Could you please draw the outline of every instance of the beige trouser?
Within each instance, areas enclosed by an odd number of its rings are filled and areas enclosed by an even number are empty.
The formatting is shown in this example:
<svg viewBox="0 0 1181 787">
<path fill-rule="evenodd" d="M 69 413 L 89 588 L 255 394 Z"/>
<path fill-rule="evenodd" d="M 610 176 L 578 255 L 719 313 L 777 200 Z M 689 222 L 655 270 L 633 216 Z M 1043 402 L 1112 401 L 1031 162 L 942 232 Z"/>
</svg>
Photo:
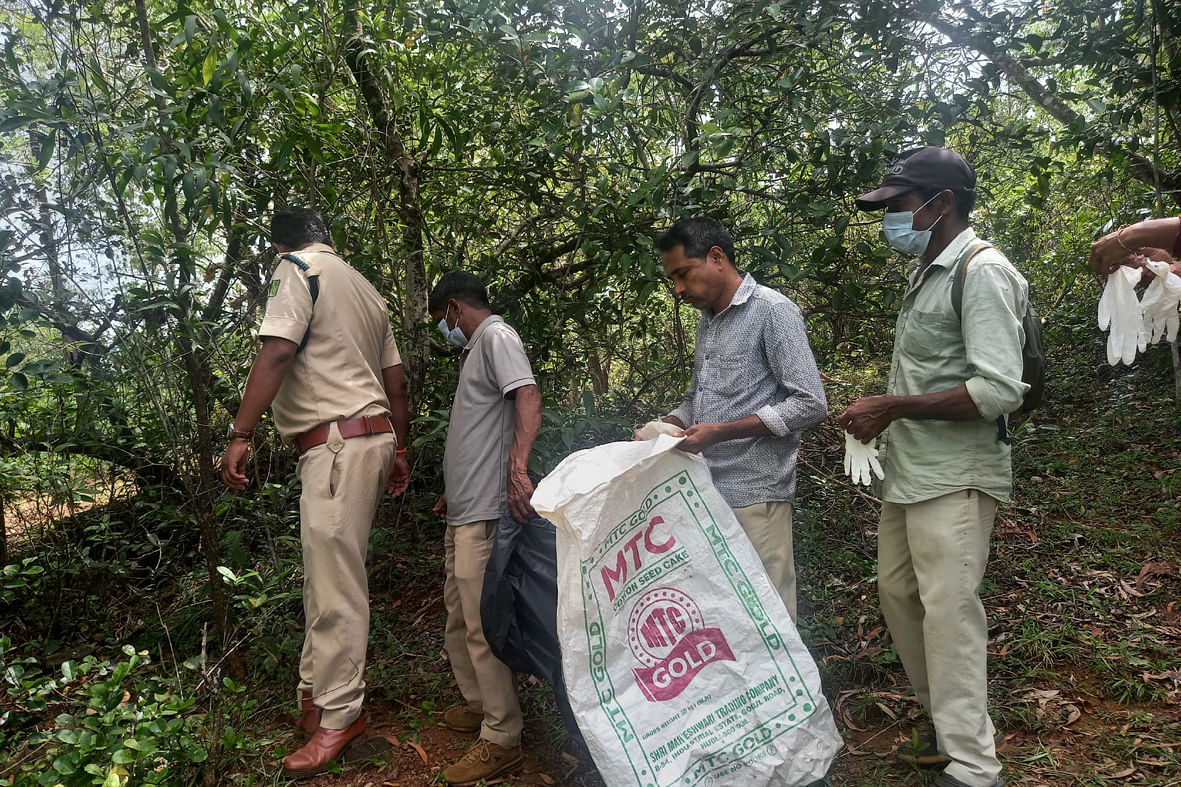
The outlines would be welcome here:
<svg viewBox="0 0 1181 787">
<path fill-rule="evenodd" d="M 735 515 L 755 549 L 772 584 L 777 590 L 793 621 L 797 615 L 796 571 L 794 561 L 792 535 L 793 503 L 785 501 L 771 501 L 733 509 Z"/>
<path fill-rule="evenodd" d="M 444 600 L 448 615 L 445 634 L 445 645 L 457 684 L 472 712 L 484 715 L 479 737 L 496 744 L 510 747 L 519 745 L 523 722 L 513 672 L 494 656 L 485 638 L 480 619 L 480 606 L 485 570 L 495 539 L 497 520 L 491 520 L 447 527 L 445 539 L 445 571 Z"/>
<path fill-rule="evenodd" d="M 965 490 L 914 504 L 883 503 L 878 538 L 879 592 L 884 615 L 896 649 L 917 696 L 936 726 L 938 750 L 952 759 L 945 773 L 972 787 L 986 787 L 997 781 L 1001 768 L 995 752 L 993 725 L 988 715 L 986 666 L 987 624 L 979 590 L 987 562 L 990 537 L 997 508 L 996 499 L 975 490 Z"/>
<path fill-rule="evenodd" d="M 369 602 L 365 563 L 370 529 L 395 455 L 395 441 L 392 434 L 371 435 L 344 440 L 333 423 L 327 443 L 310 449 L 300 457 L 296 471 L 302 486 L 300 509 L 304 572 L 305 636 L 299 669 L 299 691 L 312 691 L 315 704 L 323 710 L 321 727 L 341 730 L 359 717 L 366 687 L 363 679 L 369 624 Z"/>
</svg>

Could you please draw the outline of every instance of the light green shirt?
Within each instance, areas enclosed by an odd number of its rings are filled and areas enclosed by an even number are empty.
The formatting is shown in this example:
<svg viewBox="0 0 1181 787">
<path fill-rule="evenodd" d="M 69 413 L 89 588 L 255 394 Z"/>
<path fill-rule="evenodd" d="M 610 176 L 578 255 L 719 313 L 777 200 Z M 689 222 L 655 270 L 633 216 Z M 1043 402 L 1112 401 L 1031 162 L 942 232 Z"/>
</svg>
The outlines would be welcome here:
<svg viewBox="0 0 1181 787">
<path fill-rule="evenodd" d="M 1007 503 L 1012 487 L 1010 446 L 998 439 L 996 418 L 1017 409 L 1028 386 L 1021 381 L 1024 336 L 1021 323 L 1028 301 L 1028 283 L 999 251 L 989 248 L 975 255 L 968 266 L 962 297 L 962 319 L 957 317 L 952 301 L 953 270 L 957 262 L 982 243 L 970 228 L 959 234 L 919 276 L 916 260 L 898 319 L 888 389 L 890 395 L 904 396 L 929 394 L 965 385 L 981 416 L 978 420 L 964 421 L 901 419 L 893 421 L 885 434 L 883 500 L 902 504 L 917 503 L 964 489 L 976 489 Z"/>
</svg>

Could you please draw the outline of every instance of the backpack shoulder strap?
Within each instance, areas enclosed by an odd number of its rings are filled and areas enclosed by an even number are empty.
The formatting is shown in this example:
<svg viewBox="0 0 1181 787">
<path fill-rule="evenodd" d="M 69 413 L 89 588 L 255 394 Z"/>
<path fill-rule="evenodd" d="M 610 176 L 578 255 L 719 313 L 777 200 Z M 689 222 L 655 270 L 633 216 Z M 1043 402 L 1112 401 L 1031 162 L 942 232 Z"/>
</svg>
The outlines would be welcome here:
<svg viewBox="0 0 1181 787">
<path fill-rule="evenodd" d="M 952 304 L 958 319 L 962 317 L 962 302 L 968 264 L 979 252 L 989 248 L 994 248 L 992 244 L 984 242 L 971 251 L 957 266 L 953 271 L 954 279 L 952 285 Z"/>
<path fill-rule="evenodd" d="M 281 259 L 288 260 L 297 266 L 303 274 L 307 283 L 313 306 L 314 307 L 319 295 L 319 275 L 309 275 L 310 265 L 293 253 L 285 253 L 281 255 Z M 310 324 L 297 349 L 297 353 L 303 351 L 310 337 Z"/>
</svg>

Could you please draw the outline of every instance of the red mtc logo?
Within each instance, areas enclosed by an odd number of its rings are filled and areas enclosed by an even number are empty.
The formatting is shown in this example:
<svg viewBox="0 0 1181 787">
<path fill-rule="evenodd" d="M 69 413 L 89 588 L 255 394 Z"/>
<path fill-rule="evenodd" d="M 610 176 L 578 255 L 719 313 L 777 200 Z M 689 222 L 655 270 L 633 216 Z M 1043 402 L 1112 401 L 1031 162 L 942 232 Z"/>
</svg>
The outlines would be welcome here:
<svg viewBox="0 0 1181 787">
<path fill-rule="evenodd" d="M 629 617 L 628 643 L 633 655 L 642 666 L 633 670 L 638 685 L 650 701 L 663 701 L 675 698 L 686 688 L 704 667 L 716 661 L 736 660 L 720 628 L 706 627 L 699 607 L 691 597 L 675 588 L 662 587 L 649 590 L 638 600 Z"/>
<path fill-rule="evenodd" d="M 675 537 L 670 535 L 664 543 L 655 543 L 652 539 L 653 528 L 664 522 L 663 517 L 655 516 L 650 521 L 646 529 L 635 534 L 617 553 L 614 569 L 605 563 L 601 569 L 601 578 L 608 594 L 608 599 L 614 601 L 616 594 L 616 584 L 622 585 L 627 582 L 629 571 L 628 552 L 630 551 L 632 569 L 637 572 L 642 568 L 645 555 L 660 555 L 675 547 Z M 644 551 L 639 550 L 642 542 Z"/>
</svg>

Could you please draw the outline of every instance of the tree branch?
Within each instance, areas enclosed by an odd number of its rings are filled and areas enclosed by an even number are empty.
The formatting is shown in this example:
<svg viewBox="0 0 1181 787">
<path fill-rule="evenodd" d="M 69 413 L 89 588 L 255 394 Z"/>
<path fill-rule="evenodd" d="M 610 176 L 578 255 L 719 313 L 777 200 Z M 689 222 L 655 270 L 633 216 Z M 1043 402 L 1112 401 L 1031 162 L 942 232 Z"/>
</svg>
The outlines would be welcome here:
<svg viewBox="0 0 1181 787">
<path fill-rule="evenodd" d="M 999 48 L 944 18 L 933 16 L 925 19 L 926 22 L 959 46 L 975 50 L 987 57 L 1011 80 L 1016 84 L 1041 108 L 1061 123 L 1073 129 L 1084 129 L 1088 127 L 1086 119 L 1040 82 L 1021 61 Z M 1177 203 L 1181 205 L 1181 171 L 1158 171 L 1151 160 L 1119 144 L 1108 136 L 1095 134 L 1099 145 L 1109 157 L 1122 157 L 1128 161 L 1131 174 L 1139 180 L 1154 187 L 1158 182 Z"/>
</svg>

